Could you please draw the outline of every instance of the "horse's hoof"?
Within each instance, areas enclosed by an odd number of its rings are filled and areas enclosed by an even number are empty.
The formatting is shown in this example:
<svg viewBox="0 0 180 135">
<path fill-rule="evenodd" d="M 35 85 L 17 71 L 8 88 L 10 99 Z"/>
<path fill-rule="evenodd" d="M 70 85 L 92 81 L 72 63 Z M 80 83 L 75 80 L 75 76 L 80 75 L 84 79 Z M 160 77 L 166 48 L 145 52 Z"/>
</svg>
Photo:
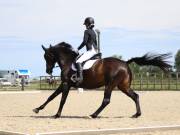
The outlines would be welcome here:
<svg viewBox="0 0 180 135">
<path fill-rule="evenodd" d="M 39 111 L 36 107 L 35 109 L 33 109 L 34 114 L 35 113 L 39 113 Z"/>
<path fill-rule="evenodd" d="M 137 118 L 142 115 L 141 114 L 141 113 L 137 113 L 135 114 L 130 118 Z"/>
<path fill-rule="evenodd" d="M 61 117 L 59 116 L 61 115 L 57 114 L 52 117 L 56 119 L 59 118 Z"/>
<path fill-rule="evenodd" d="M 91 118 L 97 118 L 97 115 L 91 114 L 93 115 L 90 115 Z"/>
<path fill-rule="evenodd" d="M 85 117 L 88 119 L 92 119 L 93 118 L 89 115 Z"/>
</svg>

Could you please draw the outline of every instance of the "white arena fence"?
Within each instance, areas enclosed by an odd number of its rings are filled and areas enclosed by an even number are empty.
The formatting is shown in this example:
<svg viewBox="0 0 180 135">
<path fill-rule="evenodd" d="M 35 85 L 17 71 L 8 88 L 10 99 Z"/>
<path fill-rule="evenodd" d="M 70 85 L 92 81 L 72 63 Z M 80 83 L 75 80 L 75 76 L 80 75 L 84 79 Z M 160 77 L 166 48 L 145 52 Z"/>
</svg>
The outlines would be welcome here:
<svg viewBox="0 0 180 135">
<path fill-rule="evenodd" d="M 133 75 L 133 79 L 131 87 L 136 90 L 180 90 L 180 72 L 172 72 L 168 74 L 160 73 L 150 73 L 146 72 L 148 73 L 134 73 Z M 40 87 L 39 89 L 43 90 L 48 89 L 46 90 L 53 89 L 53 90 L 55 89 L 59 86 L 60 82 L 60 76 L 54 76 L 51 78 L 55 81 L 51 84 L 48 83 L 50 76 L 40 76 Z M 96 90 L 104 90 L 104 87 L 100 88 Z"/>
<path fill-rule="evenodd" d="M 1 131 L 0 129 L 0 135 L 30 135 L 28 134 L 16 132 L 5 131 Z"/>
<path fill-rule="evenodd" d="M 130 128 L 125 128 L 109 129 L 105 129 L 91 130 L 87 130 L 71 131 L 58 132 L 44 133 L 38 133 L 35 135 L 106 135 L 110 134 L 127 133 L 133 133 L 150 132 L 160 131 L 173 130 L 180 130 L 180 125 L 171 125 L 169 126 L 158 126 L 146 127 Z"/>
</svg>

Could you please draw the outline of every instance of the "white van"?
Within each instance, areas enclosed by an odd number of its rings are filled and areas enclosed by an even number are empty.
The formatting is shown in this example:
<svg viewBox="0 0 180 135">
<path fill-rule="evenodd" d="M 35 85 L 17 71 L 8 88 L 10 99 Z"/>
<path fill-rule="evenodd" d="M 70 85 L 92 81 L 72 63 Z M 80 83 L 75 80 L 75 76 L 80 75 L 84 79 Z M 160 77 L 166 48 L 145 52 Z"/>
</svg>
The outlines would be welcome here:
<svg viewBox="0 0 180 135">
<path fill-rule="evenodd" d="M 0 78 L 0 85 L 3 86 L 11 86 L 13 84 L 10 82 L 5 78 Z"/>
</svg>

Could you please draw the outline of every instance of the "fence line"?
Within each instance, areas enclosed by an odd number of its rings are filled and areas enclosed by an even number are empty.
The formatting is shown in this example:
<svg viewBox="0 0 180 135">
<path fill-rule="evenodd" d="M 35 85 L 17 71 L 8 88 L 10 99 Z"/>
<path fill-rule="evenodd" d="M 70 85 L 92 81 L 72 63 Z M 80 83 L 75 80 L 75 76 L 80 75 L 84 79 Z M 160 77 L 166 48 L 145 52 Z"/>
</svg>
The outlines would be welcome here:
<svg viewBox="0 0 180 135">
<path fill-rule="evenodd" d="M 30 135 L 28 134 L 16 132 L 4 131 L 0 130 L 0 135 Z"/>
<path fill-rule="evenodd" d="M 60 76 L 51 76 L 53 77 L 47 76 L 40 76 L 40 90 L 44 90 L 49 89 L 47 90 L 52 90 L 58 87 L 60 83 L 61 79 L 60 80 Z"/>
<path fill-rule="evenodd" d="M 152 73 L 145 73 L 147 74 L 143 73 L 145 74 L 134 74 L 132 84 L 132 88 L 138 90 L 180 90 L 180 77 L 179 79 L 180 73 L 172 73 L 168 74 L 160 73 L 162 74 Z"/>
<path fill-rule="evenodd" d="M 146 72 L 148 73 L 137 73 L 133 74 L 133 79 L 131 87 L 136 90 L 180 90 L 180 73 L 178 72 L 173 72 L 168 74 L 160 73 L 150 73 Z M 54 83 L 50 84 L 48 81 L 48 78 L 49 80 L 50 76 L 40 76 L 40 89 L 53 89 L 57 88 L 60 83 L 60 76 L 53 76 L 53 78 L 51 79 L 55 80 Z M 104 89 L 103 87 L 101 88 L 98 89 L 100 90 Z"/>
<path fill-rule="evenodd" d="M 158 126 L 146 127 L 130 128 L 125 128 L 109 129 L 104 129 L 92 130 L 88 130 L 72 131 L 57 132 L 47 133 L 38 133 L 35 135 L 99 135 L 99 134 L 103 135 L 108 134 L 106 135 L 110 134 L 125 133 L 133 133 L 150 132 L 160 131 L 175 130 L 180 130 L 180 125 L 171 125 L 169 126 Z"/>
</svg>

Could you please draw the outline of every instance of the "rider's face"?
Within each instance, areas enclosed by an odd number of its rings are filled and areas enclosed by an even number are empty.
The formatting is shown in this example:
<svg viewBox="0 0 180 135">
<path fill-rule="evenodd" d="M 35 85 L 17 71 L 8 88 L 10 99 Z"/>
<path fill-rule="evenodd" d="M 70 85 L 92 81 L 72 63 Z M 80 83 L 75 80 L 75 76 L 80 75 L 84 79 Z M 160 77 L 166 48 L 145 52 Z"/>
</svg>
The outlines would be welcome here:
<svg viewBox="0 0 180 135">
<path fill-rule="evenodd" d="M 85 25 L 86 29 L 88 29 L 88 25 L 86 23 Z"/>
</svg>

